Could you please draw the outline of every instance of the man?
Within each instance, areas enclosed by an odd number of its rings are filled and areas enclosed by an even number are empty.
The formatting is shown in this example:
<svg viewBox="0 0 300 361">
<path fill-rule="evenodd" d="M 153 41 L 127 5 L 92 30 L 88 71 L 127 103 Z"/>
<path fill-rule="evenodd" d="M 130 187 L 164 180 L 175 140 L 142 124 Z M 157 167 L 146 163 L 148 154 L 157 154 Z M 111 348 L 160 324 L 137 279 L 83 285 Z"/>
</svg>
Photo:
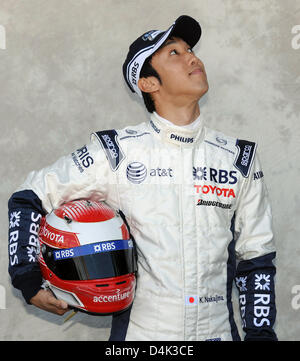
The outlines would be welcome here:
<svg viewBox="0 0 300 361">
<path fill-rule="evenodd" d="M 151 114 L 149 122 L 118 130 L 107 130 L 93 133 L 91 142 L 41 171 L 30 173 L 25 182 L 12 196 L 9 202 L 10 218 L 10 271 L 13 285 L 21 290 L 27 302 L 52 312 L 63 314 L 67 308 L 66 304 L 54 298 L 46 291 L 41 289 L 42 278 L 34 256 L 36 249 L 36 231 L 40 216 L 70 200 L 84 198 L 106 201 L 113 208 L 122 210 L 138 247 L 138 275 L 136 295 L 132 308 L 113 319 L 110 340 L 241 340 L 234 320 L 231 300 L 232 286 L 234 278 L 239 291 L 240 310 L 246 340 L 277 340 L 273 327 L 276 313 L 274 289 L 275 268 L 272 261 L 275 257 L 270 207 L 255 143 L 231 137 L 205 127 L 197 101 L 209 90 L 205 68 L 192 49 L 201 37 L 201 26 L 189 16 L 180 16 L 167 31 L 148 31 L 131 44 L 122 72 L 131 91 L 144 98 L 146 107 Z M 13 222 L 15 216 L 19 221 Z"/>
</svg>

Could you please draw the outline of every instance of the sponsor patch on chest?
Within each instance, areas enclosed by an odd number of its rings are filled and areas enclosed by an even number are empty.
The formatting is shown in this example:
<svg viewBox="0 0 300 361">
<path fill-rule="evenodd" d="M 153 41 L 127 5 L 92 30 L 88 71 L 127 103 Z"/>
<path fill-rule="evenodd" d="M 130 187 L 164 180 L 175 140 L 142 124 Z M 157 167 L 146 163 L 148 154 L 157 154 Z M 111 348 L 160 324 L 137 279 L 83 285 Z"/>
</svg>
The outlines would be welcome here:
<svg viewBox="0 0 300 361">
<path fill-rule="evenodd" d="M 236 158 L 234 162 L 234 166 L 241 172 L 243 176 L 247 178 L 249 175 L 251 168 L 252 164 L 254 160 L 256 149 L 257 146 L 256 143 L 244 140 L 240 140 L 238 139 L 236 143 L 236 148 L 237 146 L 238 152 Z"/>
</svg>

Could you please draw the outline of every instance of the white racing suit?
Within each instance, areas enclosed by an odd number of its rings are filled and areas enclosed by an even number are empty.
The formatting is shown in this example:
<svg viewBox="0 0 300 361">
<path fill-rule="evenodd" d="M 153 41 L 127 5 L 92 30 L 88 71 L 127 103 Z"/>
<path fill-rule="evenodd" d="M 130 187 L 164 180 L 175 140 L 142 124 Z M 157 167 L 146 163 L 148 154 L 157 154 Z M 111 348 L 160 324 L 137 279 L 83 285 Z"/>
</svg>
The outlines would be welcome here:
<svg viewBox="0 0 300 361">
<path fill-rule="evenodd" d="M 42 280 L 36 258 L 37 248 L 37 229 L 41 216 L 68 201 L 78 199 L 102 200 L 115 209 L 123 211 L 138 248 L 138 274 L 136 295 L 131 311 L 113 319 L 111 340 L 125 339 L 130 340 L 241 340 L 234 319 L 231 299 L 233 280 L 239 291 L 240 311 L 246 340 L 277 340 L 273 329 L 276 313 L 274 289 L 275 268 L 272 261 L 275 257 L 270 206 L 255 143 L 236 139 L 205 127 L 202 120 L 196 130 L 190 130 L 165 124 L 153 113 L 149 122 L 119 130 L 110 130 L 93 133 L 90 142 L 47 168 L 31 172 L 25 181 L 9 200 L 9 242 L 10 272 L 13 285 L 21 290 L 27 303 L 40 288 Z"/>
</svg>

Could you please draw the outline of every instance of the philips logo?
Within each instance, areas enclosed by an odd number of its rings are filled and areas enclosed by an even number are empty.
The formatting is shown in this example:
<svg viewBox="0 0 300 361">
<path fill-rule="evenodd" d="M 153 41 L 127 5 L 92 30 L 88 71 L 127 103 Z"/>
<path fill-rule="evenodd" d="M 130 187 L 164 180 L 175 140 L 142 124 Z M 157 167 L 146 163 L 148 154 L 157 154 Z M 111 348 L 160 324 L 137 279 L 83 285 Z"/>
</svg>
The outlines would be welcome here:
<svg viewBox="0 0 300 361">
<path fill-rule="evenodd" d="M 194 138 L 179 136 L 175 134 L 172 133 L 170 136 L 170 139 L 173 140 L 178 141 L 184 143 L 192 143 L 194 142 Z"/>
</svg>

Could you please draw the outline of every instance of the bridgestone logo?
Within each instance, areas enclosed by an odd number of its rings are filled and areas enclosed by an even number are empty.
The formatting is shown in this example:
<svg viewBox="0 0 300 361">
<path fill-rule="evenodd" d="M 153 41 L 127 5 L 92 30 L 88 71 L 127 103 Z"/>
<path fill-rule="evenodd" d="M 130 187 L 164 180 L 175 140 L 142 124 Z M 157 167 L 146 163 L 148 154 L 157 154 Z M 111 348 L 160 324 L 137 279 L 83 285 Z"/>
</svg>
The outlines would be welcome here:
<svg viewBox="0 0 300 361">
<path fill-rule="evenodd" d="M 216 201 L 207 201 L 200 199 L 199 198 L 197 205 L 198 206 L 202 205 L 204 206 L 208 206 L 217 207 L 225 209 L 231 209 L 232 204 L 224 204 L 220 202 Z"/>
</svg>

